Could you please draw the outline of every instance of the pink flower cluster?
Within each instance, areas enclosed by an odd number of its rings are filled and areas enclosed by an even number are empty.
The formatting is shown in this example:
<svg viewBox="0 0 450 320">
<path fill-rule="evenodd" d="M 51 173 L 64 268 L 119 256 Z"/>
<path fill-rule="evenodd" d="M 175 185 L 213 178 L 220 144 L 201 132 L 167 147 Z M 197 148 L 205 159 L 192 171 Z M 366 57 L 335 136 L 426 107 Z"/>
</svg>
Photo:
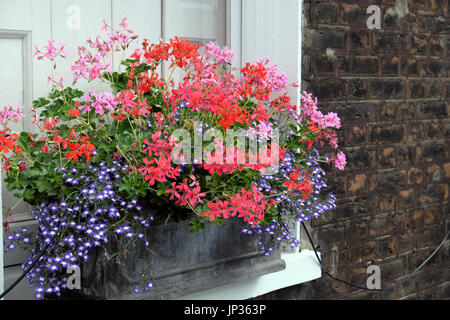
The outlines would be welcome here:
<svg viewBox="0 0 450 320">
<path fill-rule="evenodd" d="M 119 25 L 123 28 L 120 30 L 113 30 L 113 32 L 107 34 L 106 40 L 104 40 L 99 36 L 94 39 L 88 39 L 87 43 L 90 48 L 90 50 L 82 46 L 78 48 L 78 52 L 79 58 L 72 67 L 72 71 L 74 72 L 74 85 L 80 77 L 89 80 L 93 80 L 101 76 L 101 72 L 111 72 L 111 58 L 110 56 L 111 52 L 125 50 L 129 45 L 131 41 L 135 40 L 137 36 L 129 36 L 129 34 L 134 34 L 132 30 L 127 29 L 126 19 L 125 17 Z M 103 19 L 103 25 L 102 30 L 107 30 L 109 27 Z"/>
<path fill-rule="evenodd" d="M 42 48 L 42 51 L 37 48 L 39 47 L 35 46 L 35 50 L 34 57 L 35 57 L 39 60 L 46 58 L 51 61 L 53 61 L 59 56 L 63 57 L 64 58 L 68 55 L 66 50 L 64 49 L 66 45 L 65 43 L 60 43 L 56 45 L 55 46 L 56 41 L 54 40 L 47 40 L 47 45 Z"/>
<path fill-rule="evenodd" d="M 113 95 L 109 92 L 99 93 L 93 92 L 93 89 L 88 92 L 81 98 L 85 100 L 85 104 L 78 107 L 82 112 L 84 114 L 94 109 L 97 114 L 102 115 L 105 113 L 105 110 L 113 111 L 117 105 L 117 102 Z"/>
<path fill-rule="evenodd" d="M 228 47 L 221 47 L 216 45 L 212 42 L 207 42 L 209 43 L 205 43 L 204 50 L 204 54 L 206 58 L 212 58 L 216 63 L 217 64 L 226 64 L 231 63 L 234 59 L 234 54 L 232 50 L 227 48 Z"/>
<path fill-rule="evenodd" d="M 341 125 L 340 120 L 336 113 L 331 112 L 324 116 L 318 109 L 317 104 L 317 97 L 313 100 L 310 94 L 304 92 L 302 96 L 302 103 L 301 108 L 303 115 L 309 117 L 311 121 L 319 124 L 323 129 L 330 128 L 334 128 L 339 129 Z"/>
<path fill-rule="evenodd" d="M 2 124 L 6 130 L 8 123 L 12 121 L 13 122 L 18 123 L 25 115 L 22 111 L 24 106 L 20 106 L 12 104 L 9 104 L 0 109 L 0 124 Z"/>
<path fill-rule="evenodd" d="M 78 52 L 79 58 L 71 68 L 73 72 L 74 76 L 73 86 L 81 77 L 87 80 L 93 80 L 101 76 L 103 72 L 111 72 L 110 65 L 111 67 L 111 61 L 107 58 L 103 61 L 102 55 L 98 53 L 94 55 L 90 52 L 84 47 L 79 47 Z"/>
<path fill-rule="evenodd" d="M 302 102 L 301 109 L 302 113 L 299 118 L 300 121 L 302 117 L 303 118 L 313 124 L 318 124 L 320 128 L 320 132 L 317 132 L 319 138 L 326 140 L 334 149 L 338 149 L 336 132 L 326 129 L 330 128 L 334 128 L 338 129 L 341 127 L 341 123 L 340 119 L 336 113 L 332 112 L 324 115 L 318 110 L 317 103 L 317 98 L 312 99 L 311 94 L 304 92 L 302 96 Z M 341 170 L 344 170 L 346 163 L 346 156 L 342 151 L 338 151 L 336 158 L 330 159 L 330 163 L 334 162 L 336 167 Z M 320 142 L 323 144 L 323 141 Z"/>
<path fill-rule="evenodd" d="M 284 94 L 286 93 L 286 89 L 289 85 L 288 79 L 287 75 L 283 72 L 279 70 L 277 65 L 273 65 L 267 57 L 264 59 L 260 59 L 259 62 L 260 62 L 266 67 L 267 71 L 267 81 L 272 89 L 274 91 L 280 94 Z"/>
<path fill-rule="evenodd" d="M 254 122 L 254 126 L 249 128 L 247 131 L 247 136 L 251 138 L 255 139 L 259 138 L 268 140 L 272 139 L 273 133 L 273 129 L 270 124 L 271 123 L 260 122 L 257 126 Z"/>
</svg>

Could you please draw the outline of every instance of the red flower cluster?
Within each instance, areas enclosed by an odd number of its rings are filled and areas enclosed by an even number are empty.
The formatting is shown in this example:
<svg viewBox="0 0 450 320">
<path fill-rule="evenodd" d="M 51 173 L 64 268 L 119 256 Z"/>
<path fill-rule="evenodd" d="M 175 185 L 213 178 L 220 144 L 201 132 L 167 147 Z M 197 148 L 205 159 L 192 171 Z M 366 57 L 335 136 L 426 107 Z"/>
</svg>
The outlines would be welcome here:
<svg viewBox="0 0 450 320">
<path fill-rule="evenodd" d="M 284 184 L 287 188 L 290 191 L 294 190 L 302 194 L 303 194 L 303 201 L 305 201 L 310 195 L 313 186 L 312 186 L 311 182 L 308 178 L 312 178 L 312 174 L 306 173 L 303 169 L 303 168 L 296 165 L 296 171 L 291 173 L 290 176 L 290 180 L 284 182 Z"/>
<path fill-rule="evenodd" d="M 92 155 L 92 151 L 95 150 L 95 146 L 89 142 L 89 138 L 86 134 L 86 136 L 80 137 L 78 138 L 81 143 L 75 142 L 77 143 L 69 143 L 69 147 L 71 151 L 67 153 L 66 158 L 68 159 L 72 159 L 75 163 L 81 156 L 85 155 L 88 162 L 90 161 Z"/>
<path fill-rule="evenodd" d="M 224 201 L 210 202 L 207 204 L 210 209 L 211 210 L 203 212 L 205 216 L 209 216 L 210 220 L 213 221 L 218 217 L 222 217 L 226 219 L 237 216 L 250 224 L 255 225 L 263 219 L 264 219 L 265 213 L 269 205 L 265 200 L 265 196 L 259 191 L 255 185 L 252 185 L 252 189 L 250 190 L 241 189 L 241 192 L 231 196 L 229 201 L 225 200 Z"/>
<path fill-rule="evenodd" d="M 163 182 L 167 181 L 168 178 L 175 179 L 179 176 L 180 167 L 172 167 L 171 163 L 172 159 L 171 153 L 177 144 L 175 143 L 173 139 L 161 139 L 162 131 L 158 131 L 152 135 L 152 142 L 146 139 L 142 142 L 147 146 L 141 151 L 149 156 L 143 159 L 144 165 L 143 167 L 137 168 L 146 181 L 149 181 L 150 186 L 154 185 L 156 181 Z"/>
<path fill-rule="evenodd" d="M 202 193 L 199 183 L 194 175 L 189 175 L 192 181 L 189 185 L 187 182 L 187 178 L 182 182 L 184 183 L 177 185 L 174 181 L 172 184 L 172 189 L 166 190 L 166 193 L 170 193 L 171 195 L 169 199 L 171 200 L 175 198 L 179 199 L 174 202 L 182 206 L 187 206 L 188 204 L 192 207 L 196 207 L 195 206 L 197 202 L 202 203 L 201 197 L 206 196 L 206 193 Z"/>
</svg>

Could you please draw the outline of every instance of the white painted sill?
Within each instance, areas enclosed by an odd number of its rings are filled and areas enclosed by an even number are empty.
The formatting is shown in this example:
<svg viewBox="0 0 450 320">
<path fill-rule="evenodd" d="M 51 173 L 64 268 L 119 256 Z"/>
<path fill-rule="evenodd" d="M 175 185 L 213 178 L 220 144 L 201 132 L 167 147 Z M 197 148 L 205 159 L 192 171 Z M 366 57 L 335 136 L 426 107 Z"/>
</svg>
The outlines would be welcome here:
<svg viewBox="0 0 450 320">
<path fill-rule="evenodd" d="M 282 253 L 281 257 L 286 263 L 286 267 L 284 270 L 254 278 L 248 280 L 243 282 L 234 283 L 192 294 L 178 298 L 177 300 L 243 300 L 253 298 L 274 291 L 291 286 L 300 284 L 320 278 L 322 274 L 320 265 L 313 251 L 309 250 L 302 250 L 301 252 L 295 253 Z"/>
</svg>

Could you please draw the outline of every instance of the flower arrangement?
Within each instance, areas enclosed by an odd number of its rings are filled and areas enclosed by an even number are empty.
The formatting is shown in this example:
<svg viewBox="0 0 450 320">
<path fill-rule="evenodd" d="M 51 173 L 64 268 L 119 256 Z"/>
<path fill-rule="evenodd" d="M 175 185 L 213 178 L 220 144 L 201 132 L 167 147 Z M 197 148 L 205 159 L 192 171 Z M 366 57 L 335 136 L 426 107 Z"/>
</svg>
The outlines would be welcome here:
<svg viewBox="0 0 450 320">
<path fill-rule="evenodd" d="M 287 94 L 288 77 L 266 58 L 238 69 L 232 67 L 233 51 L 205 42 L 202 54 L 198 45 L 176 37 L 167 42 L 150 43 L 147 39 L 141 40 L 140 47 L 120 63 L 118 70 L 112 71 L 112 56 L 129 48 L 131 43 L 139 40 L 123 19 L 117 30 L 104 23 L 102 29 L 109 32 L 105 38 L 88 39 L 86 46 L 78 47 L 79 58 L 71 68 L 75 77 L 72 86 L 64 86 L 64 79 L 55 80 L 54 74 L 47 79 L 53 88 L 48 96 L 34 101 L 31 116 L 37 131 L 16 133 L 7 126 L 12 122 L 19 122 L 24 116 L 22 106 L 8 105 L 0 110 L 0 154 L 9 190 L 19 190 L 18 197 L 32 205 L 34 217 L 40 223 L 37 232 L 31 233 L 26 229 L 8 235 L 7 250 L 27 245 L 31 252 L 23 266 L 25 270 L 43 249 L 48 248 L 27 276 L 39 300 L 47 294 L 58 294 L 66 288 L 63 278 L 67 267 L 88 260 L 90 249 L 104 246 L 108 241 L 108 235 L 113 234 L 121 240 L 121 251 L 105 253 L 107 258 L 117 262 L 136 241 L 142 241 L 149 247 L 146 235 L 151 231 L 151 225 L 160 221 L 190 219 L 190 229 L 194 232 L 204 229 L 207 223 L 219 224 L 228 219 L 243 219 L 248 226 L 241 232 L 248 234 L 267 234 L 267 241 L 261 243 L 261 250 L 269 256 L 278 242 L 294 246 L 300 245 L 293 234 L 288 222 L 314 219 L 335 207 L 335 196 L 326 192 L 326 175 L 322 164 L 331 163 L 343 171 L 346 162 L 344 153 L 338 151 L 331 159 L 320 155 L 316 148 L 326 145 L 338 150 L 336 130 L 340 128 L 340 120 L 335 113 L 322 114 L 310 94 L 303 93 L 301 106 L 294 105 Z M 49 41 L 47 45 L 35 52 L 37 59 L 50 61 L 55 71 L 57 60 L 67 55 L 64 45 Z M 81 79 L 108 83 L 112 89 L 107 92 L 92 90 L 83 92 L 73 87 Z M 150 280 L 134 290 L 148 290 L 153 286 Z M 149 212 L 143 207 L 165 208 Z M 160 74 L 164 69 L 169 71 L 164 78 Z"/>
</svg>

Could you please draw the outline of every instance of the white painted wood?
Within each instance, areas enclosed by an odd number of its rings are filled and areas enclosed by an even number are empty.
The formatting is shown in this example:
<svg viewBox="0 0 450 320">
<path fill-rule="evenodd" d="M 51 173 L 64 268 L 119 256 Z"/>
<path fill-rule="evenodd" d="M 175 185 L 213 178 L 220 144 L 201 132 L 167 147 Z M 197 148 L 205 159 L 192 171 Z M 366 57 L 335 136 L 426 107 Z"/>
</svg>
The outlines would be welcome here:
<svg viewBox="0 0 450 320">
<path fill-rule="evenodd" d="M 234 53 L 235 60 L 232 66 L 240 69 L 242 66 L 242 0 L 227 0 L 227 11 L 226 44 Z"/>
<path fill-rule="evenodd" d="M 165 0 L 163 10 L 163 29 L 164 39 L 167 40 L 175 36 L 183 37 L 191 40 L 200 42 L 205 41 L 213 41 L 222 46 L 226 44 L 226 1 L 220 0 Z"/>
<path fill-rule="evenodd" d="M 16 30 L 31 30 L 32 27 L 31 22 L 31 17 L 32 13 L 30 9 L 31 7 L 31 2 L 36 0 L 16 0 L 12 1 L 6 0 L 0 0 L 0 21 L 1 29 Z"/>
<path fill-rule="evenodd" d="M 301 67 L 301 0 L 244 0 L 242 10 L 242 60 L 253 62 L 260 58 L 269 57 L 272 63 L 278 65 L 280 70 L 284 71 L 289 78 L 290 83 L 300 81 Z M 294 101 L 299 101 L 300 93 L 300 88 L 292 88 L 287 91 Z"/>
<path fill-rule="evenodd" d="M 299 253 L 283 253 L 282 258 L 286 263 L 286 268 L 281 271 L 253 278 L 242 282 L 234 283 L 193 294 L 181 297 L 177 300 L 241 300 L 253 298 L 277 290 L 317 279 L 321 277 L 321 267 L 313 251 L 308 250 L 304 250 Z"/>
</svg>

